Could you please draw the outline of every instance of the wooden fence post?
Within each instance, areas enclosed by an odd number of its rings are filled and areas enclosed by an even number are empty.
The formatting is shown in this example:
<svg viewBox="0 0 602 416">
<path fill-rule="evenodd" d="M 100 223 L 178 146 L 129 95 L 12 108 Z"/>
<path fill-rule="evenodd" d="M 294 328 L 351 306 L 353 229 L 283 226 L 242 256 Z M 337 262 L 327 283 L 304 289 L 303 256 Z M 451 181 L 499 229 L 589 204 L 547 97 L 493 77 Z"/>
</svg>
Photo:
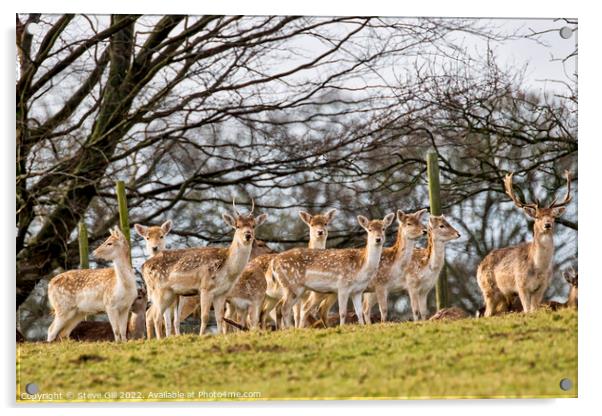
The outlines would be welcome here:
<svg viewBox="0 0 602 416">
<path fill-rule="evenodd" d="M 78 225 L 78 233 L 79 251 L 80 265 L 80 269 L 88 269 L 89 267 L 88 237 L 87 229 L 85 224 L 83 220 L 81 220 Z"/>
<path fill-rule="evenodd" d="M 129 256 L 131 262 L 131 247 L 130 230 L 128 214 L 127 201 L 125 187 L 125 183 L 120 180 L 116 182 L 116 191 L 118 203 L 119 213 L 119 220 L 120 228 L 127 240 L 130 247 L 130 251 Z"/>
<path fill-rule="evenodd" d="M 437 156 L 436 152 L 432 151 L 428 151 L 426 159 L 427 163 L 427 169 L 429 192 L 430 210 L 430 214 L 437 216 L 442 214 L 441 210 L 440 191 L 439 170 Z M 436 287 L 436 301 L 438 310 L 448 306 L 448 286 L 446 268 L 445 263 L 442 270 L 437 280 Z"/>
</svg>

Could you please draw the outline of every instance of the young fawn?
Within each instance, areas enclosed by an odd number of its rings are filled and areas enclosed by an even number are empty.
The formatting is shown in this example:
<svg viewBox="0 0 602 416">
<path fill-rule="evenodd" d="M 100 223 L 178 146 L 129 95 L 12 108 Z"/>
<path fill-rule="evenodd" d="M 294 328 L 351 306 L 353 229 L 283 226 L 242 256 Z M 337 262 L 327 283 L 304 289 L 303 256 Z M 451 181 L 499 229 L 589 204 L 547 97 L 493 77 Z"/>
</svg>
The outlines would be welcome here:
<svg viewBox="0 0 602 416">
<path fill-rule="evenodd" d="M 138 235 L 145 239 L 146 251 L 149 258 L 157 254 L 166 248 L 166 237 L 172 228 L 172 220 L 167 220 L 160 226 L 145 226 L 138 224 L 134 224 L 134 228 Z M 146 312 L 146 323 L 147 339 L 152 338 L 153 330 L 155 321 L 159 321 L 161 318 L 158 314 L 157 308 L 152 303 L 150 307 Z M 179 325 L 175 323 L 178 321 L 177 308 L 167 308 L 163 317 L 165 325 L 166 333 L 169 337 L 171 333 L 172 318 L 171 314 L 172 309 L 176 310 L 173 318 L 174 322 L 175 333 L 179 336 Z"/>
<path fill-rule="evenodd" d="M 378 301 L 381 318 L 381 322 L 386 322 L 388 313 L 388 294 L 397 293 L 407 289 L 405 270 L 411 259 L 416 241 L 421 237 L 427 234 L 427 229 L 421 222 L 422 216 L 427 210 L 423 209 L 407 215 L 399 209 L 396 214 L 398 225 L 398 230 L 395 244 L 391 247 L 383 249 L 379 266 L 377 273 L 369 283 L 364 296 L 364 318 L 367 323 L 371 322 L 370 314 L 374 304 Z"/>
<path fill-rule="evenodd" d="M 229 303 L 239 316 L 246 317 L 248 309 L 249 320 L 248 324 L 251 329 L 255 329 L 258 327 L 261 314 L 265 300 L 268 287 L 266 276 L 270 262 L 278 253 L 274 252 L 256 257 L 249 262 L 228 296 Z M 326 242 L 328 235 L 328 225 L 332 220 L 336 213 L 336 209 L 331 209 L 325 214 L 320 214 L 312 215 L 302 210 L 299 214 L 302 221 L 308 225 L 310 233 L 309 244 L 309 248 L 325 248 Z M 265 317 L 273 307 L 278 299 L 271 298 L 270 307 L 266 307 L 264 314 Z M 270 293 L 281 289 L 272 287 Z M 272 285 L 276 282 L 271 281 Z"/>
<path fill-rule="evenodd" d="M 336 293 L 338 297 L 340 322 L 342 326 L 345 322 L 348 299 L 351 297 L 359 323 L 364 324 L 361 301 L 362 294 L 378 267 L 385 237 L 385 231 L 391 224 L 395 215 L 389 214 L 382 220 L 369 220 L 362 216 L 358 216 L 358 221 L 361 226 L 368 234 L 367 243 L 364 248 L 354 249 L 293 249 L 279 255 L 272 260 L 271 267 L 272 273 L 284 289 L 284 298 L 282 308 L 282 315 L 285 327 L 290 327 L 292 323 L 291 318 L 293 306 L 304 294 L 308 290 L 324 293 Z"/>
<path fill-rule="evenodd" d="M 113 261 L 113 268 L 97 269 L 73 270 L 60 274 L 51 280 L 48 287 L 48 297 L 55 314 L 54 319 L 48 331 L 48 341 L 54 341 L 56 337 L 67 338 L 74 327 L 88 315 L 103 312 L 107 313 L 113 332 L 116 341 L 126 341 L 128 316 L 131 307 L 138 295 L 134 271 L 130 265 L 129 252 L 129 244 L 121 231 L 115 226 L 108 238 L 93 252 L 94 256 L 101 259 Z"/>
<path fill-rule="evenodd" d="M 410 300 L 414 321 L 422 319 L 427 319 L 428 315 L 427 300 L 428 295 L 435 285 L 444 264 L 445 258 L 445 246 L 447 242 L 454 240 L 460 237 L 460 233 L 448 223 L 444 216 L 433 216 L 431 215 L 429 219 L 427 248 L 422 248 L 414 249 L 411 259 L 405 269 L 406 282 Z"/>
<path fill-rule="evenodd" d="M 174 250 L 165 250 L 145 262 L 142 268 L 143 276 L 149 287 L 153 303 L 159 308 L 161 315 L 174 302 L 177 296 L 200 294 L 201 319 L 200 334 L 204 333 L 208 324 L 210 308 L 213 304 L 219 334 L 223 332 L 223 324 L 224 304 L 229 291 L 249 260 L 255 233 L 255 228 L 264 223 L 268 215 L 262 214 L 255 218 L 253 214 L 254 202 L 249 215 L 240 215 L 233 200 L 234 217 L 224 212 L 222 219 L 236 231 L 231 244 L 228 248 L 208 247 Z M 159 335 L 159 329 L 156 324 L 155 331 Z"/>
<path fill-rule="evenodd" d="M 556 204 L 556 199 L 547 207 L 541 207 L 538 201 L 528 204 L 522 201 L 514 194 L 512 182 L 513 173 L 506 175 L 504 182 L 505 192 L 518 208 L 523 209 L 526 214 L 534 220 L 533 230 L 534 236 L 533 241 L 492 251 L 481 262 L 477 271 L 477 280 L 485 301 L 485 317 L 489 316 L 506 310 L 514 295 L 518 293 L 524 312 L 531 312 L 539 307 L 552 276 L 554 248 L 553 234 L 555 219 L 564 213 L 565 207 L 571 200 L 571 181 L 569 172 L 565 172 L 567 187 L 567 192 L 562 202 Z"/>
</svg>

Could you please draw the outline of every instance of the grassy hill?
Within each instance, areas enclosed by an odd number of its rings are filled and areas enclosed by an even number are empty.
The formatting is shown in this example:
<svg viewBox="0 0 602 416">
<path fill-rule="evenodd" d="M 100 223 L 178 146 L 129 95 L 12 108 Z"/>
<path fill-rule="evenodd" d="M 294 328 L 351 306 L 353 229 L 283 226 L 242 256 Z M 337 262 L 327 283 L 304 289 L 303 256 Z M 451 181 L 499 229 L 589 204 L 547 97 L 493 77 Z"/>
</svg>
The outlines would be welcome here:
<svg viewBox="0 0 602 416">
<path fill-rule="evenodd" d="M 201 337 L 189 335 L 162 340 L 132 341 L 125 343 L 81 343 L 70 341 L 55 343 L 26 343 L 17 346 L 17 399 L 27 383 L 37 383 L 40 393 L 62 393 L 65 400 L 98 401 L 110 397 L 120 400 L 163 399 L 173 400 L 178 391 L 182 400 L 228 399 L 247 392 L 259 399 L 430 398 L 461 397 L 577 397 L 577 311 L 565 310 L 559 312 L 541 311 L 534 314 L 514 314 L 486 319 L 373 325 L 363 327 L 355 325 L 318 330 L 291 330 L 275 332 L 242 333 Z M 565 393 L 558 386 L 562 378 L 571 378 L 574 387 Z"/>
</svg>

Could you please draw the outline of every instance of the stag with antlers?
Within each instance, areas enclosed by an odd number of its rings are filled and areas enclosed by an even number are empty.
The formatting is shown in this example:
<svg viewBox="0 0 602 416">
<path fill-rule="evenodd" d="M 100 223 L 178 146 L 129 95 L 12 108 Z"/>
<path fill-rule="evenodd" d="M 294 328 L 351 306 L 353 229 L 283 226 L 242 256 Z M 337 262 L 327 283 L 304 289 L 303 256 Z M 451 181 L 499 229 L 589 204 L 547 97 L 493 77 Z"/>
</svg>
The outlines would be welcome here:
<svg viewBox="0 0 602 416">
<path fill-rule="evenodd" d="M 517 207 L 522 209 L 526 214 L 534 220 L 533 230 L 534 236 L 532 241 L 513 246 L 495 250 L 489 253 L 480 264 L 477 271 L 477 280 L 485 301 L 485 317 L 506 311 L 513 297 L 518 293 L 524 312 L 531 312 L 539 307 L 552 276 L 554 249 L 553 235 L 555 219 L 564 213 L 566 205 L 571 201 L 571 178 L 568 170 L 565 174 L 567 186 L 567 191 L 564 199 L 558 203 L 556 197 L 549 206 L 543 208 L 538 200 L 531 203 L 526 203 L 516 196 L 513 190 L 513 173 L 507 174 L 504 180 L 504 187 L 507 194 Z"/>
<path fill-rule="evenodd" d="M 159 318 L 178 296 L 200 295 L 201 317 L 201 323 L 200 334 L 202 335 L 207 327 L 210 309 L 213 304 L 219 333 L 223 332 L 223 325 L 224 303 L 229 292 L 249 260 L 255 234 L 255 228 L 264 223 L 268 215 L 264 214 L 254 217 L 254 201 L 250 213 L 245 215 L 239 213 L 233 199 L 234 217 L 226 213 L 222 215 L 225 222 L 235 230 L 233 240 L 229 247 L 208 247 L 162 251 L 144 263 L 142 273 L 154 303 L 159 309 Z M 159 337 L 160 319 L 155 320 L 155 331 Z"/>
</svg>

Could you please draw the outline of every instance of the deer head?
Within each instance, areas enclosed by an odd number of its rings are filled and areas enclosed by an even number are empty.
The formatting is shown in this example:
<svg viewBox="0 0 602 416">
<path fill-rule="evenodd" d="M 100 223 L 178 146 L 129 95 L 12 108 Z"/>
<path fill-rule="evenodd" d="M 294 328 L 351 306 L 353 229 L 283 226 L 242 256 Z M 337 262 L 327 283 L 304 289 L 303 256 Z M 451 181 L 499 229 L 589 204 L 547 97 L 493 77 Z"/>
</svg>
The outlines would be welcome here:
<svg viewBox="0 0 602 416">
<path fill-rule="evenodd" d="M 129 249 L 129 245 L 125 237 L 119 228 L 117 226 L 110 230 L 110 235 L 93 253 L 94 256 L 100 259 L 107 260 L 113 260 L 127 253 Z"/>
<path fill-rule="evenodd" d="M 556 218 L 560 216 L 564 213 L 566 205 L 572 200 L 571 191 L 571 177 L 569 172 L 565 170 L 565 174 L 567 185 L 567 191 L 563 200 L 558 204 L 556 196 L 548 207 L 541 207 L 538 200 L 530 203 L 526 203 L 516 196 L 514 192 L 512 183 L 513 173 L 507 174 L 504 180 L 504 185 L 505 191 L 517 207 L 523 209 L 526 214 L 535 220 L 534 229 L 535 233 L 543 235 L 552 233 Z"/>
<path fill-rule="evenodd" d="M 267 218 L 267 214 L 262 214 L 255 218 L 253 215 L 254 207 L 254 200 L 252 200 L 252 207 L 250 211 L 247 215 L 240 214 L 236 207 L 235 200 L 233 198 L 233 205 L 234 217 L 226 213 L 225 212 L 222 216 L 225 222 L 235 230 L 234 241 L 241 245 L 246 246 L 251 245 L 254 239 L 256 227 L 264 223 Z"/>
<path fill-rule="evenodd" d="M 443 215 L 437 216 L 431 215 L 429 219 L 429 227 L 431 231 L 433 239 L 437 241 L 445 242 L 457 239 L 461 236 L 459 232 L 450 224 L 448 222 Z"/>
<path fill-rule="evenodd" d="M 308 225 L 310 229 L 310 240 L 322 242 L 326 240 L 328 236 L 328 225 L 332 220 L 337 212 L 336 208 L 331 210 L 324 214 L 320 214 L 312 215 L 304 211 L 300 211 L 299 215 L 302 221 Z"/>
<path fill-rule="evenodd" d="M 397 211 L 396 215 L 397 219 L 400 229 L 404 235 L 408 238 L 412 240 L 416 240 L 422 236 L 427 234 L 427 228 L 422 224 L 421 219 L 423 215 L 427 210 L 425 208 L 414 213 L 407 214 L 400 210 Z"/>
<path fill-rule="evenodd" d="M 154 255 L 165 249 L 166 242 L 165 241 L 165 237 L 170 231 L 172 227 L 172 220 L 167 220 L 160 226 L 144 226 L 139 224 L 135 224 L 134 227 L 138 235 L 139 235 L 145 239 L 147 254 Z"/>
<path fill-rule="evenodd" d="M 566 270 L 563 272 L 563 276 L 567 283 L 573 287 L 577 288 L 578 286 L 578 275 L 576 271 L 571 267 L 570 270 Z"/>
<path fill-rule="evenodd" d="M 391 225 L 394 218 L 396 214 L 390 213 L 385 216 L 383 220 L 369 220 L 365 217 L 360 215 L 357 218 L 358 222 L 363 229 L 368 233 L 368 245 L 377 247 L 383 245 L 385 240 L 385 232 L 387 228 Z"/>
</svg>

